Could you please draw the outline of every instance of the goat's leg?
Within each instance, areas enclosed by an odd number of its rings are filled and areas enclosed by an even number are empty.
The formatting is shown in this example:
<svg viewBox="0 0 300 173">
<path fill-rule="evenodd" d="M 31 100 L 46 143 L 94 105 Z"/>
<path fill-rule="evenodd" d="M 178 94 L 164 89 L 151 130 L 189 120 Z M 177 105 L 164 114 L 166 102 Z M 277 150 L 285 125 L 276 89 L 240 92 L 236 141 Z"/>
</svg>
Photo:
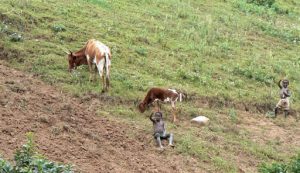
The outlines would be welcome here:
<svg viewBox="0 0 300 173">
<path fill-rule="evenodd" d="M 176 111 L 175 102 L 172 101 L 171 104 L 172 108 L 173 122 L 175 123 L 177 120 L 176 115 Z"/>
<path fill-rule="evenodd" d="M 160 112 L 161 108 L 159 101 L 157 101 L 157 112 Z"/>
</svg>

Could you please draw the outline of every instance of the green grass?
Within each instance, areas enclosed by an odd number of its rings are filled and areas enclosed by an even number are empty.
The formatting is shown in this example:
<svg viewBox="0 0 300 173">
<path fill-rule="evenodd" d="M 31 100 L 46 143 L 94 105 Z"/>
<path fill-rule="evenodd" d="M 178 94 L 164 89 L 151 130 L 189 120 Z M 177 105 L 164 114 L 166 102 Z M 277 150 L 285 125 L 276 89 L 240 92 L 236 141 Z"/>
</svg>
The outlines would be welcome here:
<svg viewBox="0 0 300 173">
<path fill-rule="evenodd" d="M 213 110 L 208 109 L 196 101 L 180 104 L 181 116 L 185 120 L 200 114 L 207 115 L 211 120 L 211 125 L 207 128 L 202 129 L 203 136 L 199 140 L 195 140 L 198 128 L 176 127 L 170 128 L 178 134 L 178 152 L 195 156 L 202 161 L 208 160 L 213 170 L 226 170 L 226 172 L 237 172 L 238 166 L 234 160 L 239 150 L 250 158 L 262 161 L 284 159 L 288 156 L 279 154 L 275 146 L 268 147 L 261 144 L 253 143 L 247 139 L 249 131 L 237 127 L 241 121 L 237 108 L 230 106 L 228 110 L 223 107 L 228 100 L 234 103 L 239 103 L 265 105 L 275 105 L 278 100 L 278 88 L 276 84 L 279 79 L 286 77 L 290 80 L 290 88 L 293 94 L 291 99 L 293 109 L 300 110 L 299 100 L 300 84 L 299 75 L 300 59 L 298 55 L 300 40 L 299 20 L 300 8 L 300 3 L 295 0 L 286 1 L 278 0 L 270 7 L 259 6 L 249 3 L 244 0 L 230 0 L 224 1 L 212 0 L 193 0 L 185 1 L 177 0 L 155 1 L 143 0 L 125 0 L 121 1 L 91 0 L 51 1 L 47 2 L 36 0 L 21 1 L 13 0 L 5 0 L 0 3 L 0 58 L 8 60 L 12 66 L 35 74 L 45 81 L 79 97 L 90 92 L 96 93 L 101 91 L 100 82 L 88 82 L 89 75 L 87 67 L 81 67 L 75 74 L 71 75 L 67 72 L 67 62 L 64 50 L 69 49 L 74 51 L 82 47 L 88 39 L 95 38 L 105 43 L 112 49 L 111 88 L 108 96 L 130 100 L 141 99 L 149 88 L 155 86 L 178 88 L 202 98 L 211 98 L 220 104 Z M 98 114 L 115 115 L 127 122 L 133 122 L 141 124 L 148 124 L 146 120 L 137 113 L 134 108 L 128 109 L 128 105 L 118 105 Z M 209 141 L 212 136 L 220 136 L 221 140 L 214 144 Z M 219 153 L 222 147 L 228 147 L 232 154 Z M 186 130 L 187 136 L 182 133 L 182 129 Z"/>
</svg>

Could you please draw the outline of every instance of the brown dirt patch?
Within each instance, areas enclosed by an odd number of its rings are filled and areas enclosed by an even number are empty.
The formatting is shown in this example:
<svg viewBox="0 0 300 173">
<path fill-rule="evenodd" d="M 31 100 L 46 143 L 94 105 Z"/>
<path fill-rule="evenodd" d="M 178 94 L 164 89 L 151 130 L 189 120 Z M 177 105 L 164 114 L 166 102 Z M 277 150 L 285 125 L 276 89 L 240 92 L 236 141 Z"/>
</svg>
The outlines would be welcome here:
<svg viewBox="0 0 300 173">
<path fill-rule="evenodd" d="M 96 110 L 105 109 L 104 104 L 98 99 L 93 98 L 89 101 L 85 102 L 81 99 L 71 97 L 52 87 L 45 84 L 31 75 L 6 67 L 3 61 L 0 61 L 0 149 L 0 153 L 4 158 L 12 160 L 13 154 L 25 141 L 25 134 L 30 131 L 34 132 L 39 152 L 43 154 L 49 159 L 60 162 L 74 164 L 76 169 L 81 172 L 91 173 L 110 172 L 204 172 L 195 159 L 187 156 L 180 156 L 174 151 L 170 149 L 162 153 L 157 152 L 152 144 L 144 140 L 144 138 L 134 139 L 127 134 L 136 130 L 134 127 L 103 117 L 96 116 Z"/>
</svg>

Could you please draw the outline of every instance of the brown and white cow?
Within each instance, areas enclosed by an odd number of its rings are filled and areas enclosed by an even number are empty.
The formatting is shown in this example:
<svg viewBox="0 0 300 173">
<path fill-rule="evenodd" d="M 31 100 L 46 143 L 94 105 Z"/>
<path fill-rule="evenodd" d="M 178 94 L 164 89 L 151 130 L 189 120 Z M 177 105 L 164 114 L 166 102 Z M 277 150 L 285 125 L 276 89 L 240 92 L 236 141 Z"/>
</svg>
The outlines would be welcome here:
<svg viewBox="0 0 300 173">
<path fill-rule="evenodd" d="M 89 66 L 90 76 L 90 81 L 92 78 L 92 74 L 93 70 L 92 69 L 92 65 L 95 64 L 100 76 L 101 79 L 102 77 L 102 85 L 103 87 L 102 92 L 107 91 L 109 87 L 111 59 L 111 52 L 109 48 L 104 44 L 99 41 L 94 39 L 89 39 L 91 40 L 88 40 L 84 47 L 80 49 L 80 50 L 74 53 L 70 52 L 68 55 L 69 67 L 69 71 L 73 71 L 71 70 L 74 69 L 78 66 L 83 64 L 87 64 Z M 105 74 L 105 79 L 104 77 Z"/>
<path fill-rule="evenodd" d="M 157 102 L 158 110 L 156 111 L 160 111 L 159 108 L 160 110 L 159 102 L 170 102 L 172 107 L 173 121 L 174 123 L 177 119 L 176 118 L 176 109 L 175 104 L 178 100 L 179 101 L 181 102 L 183 97 L 184 97 L 184 94 L 180 93 L 173 89 L 152 88 L 151 88 L 148 92 L 144 99 L 138 106 L 140 112 L 143 113 L 149 106 L 150 105 L 156 102 Z"/>
</svg>

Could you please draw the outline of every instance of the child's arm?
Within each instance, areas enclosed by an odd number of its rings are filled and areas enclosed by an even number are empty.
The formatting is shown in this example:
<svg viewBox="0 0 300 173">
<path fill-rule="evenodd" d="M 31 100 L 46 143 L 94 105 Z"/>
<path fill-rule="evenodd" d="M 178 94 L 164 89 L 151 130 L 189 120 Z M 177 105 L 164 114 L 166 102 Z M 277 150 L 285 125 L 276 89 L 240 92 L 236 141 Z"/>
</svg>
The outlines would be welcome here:
<svg viewBox="0 0 300 173">
<path fill-rule="evenodd" d="M 281 83 L 282 80 L 279 80 L 278 85 L 280 89 L 282 88 Z"/>
<path fill-rule="evenodd" d="M 153 116 L 153 113 L 152 113 L 149 118 L 152 122 L 155 122 L 152 116 Z"/>
<path fill-rule="evenodd" d="M 287 89 L 288 90 L 284 91 L 284 95 L 287 97 L 290 97 L 291 95 L 290 91 Z"/>
</svg>

